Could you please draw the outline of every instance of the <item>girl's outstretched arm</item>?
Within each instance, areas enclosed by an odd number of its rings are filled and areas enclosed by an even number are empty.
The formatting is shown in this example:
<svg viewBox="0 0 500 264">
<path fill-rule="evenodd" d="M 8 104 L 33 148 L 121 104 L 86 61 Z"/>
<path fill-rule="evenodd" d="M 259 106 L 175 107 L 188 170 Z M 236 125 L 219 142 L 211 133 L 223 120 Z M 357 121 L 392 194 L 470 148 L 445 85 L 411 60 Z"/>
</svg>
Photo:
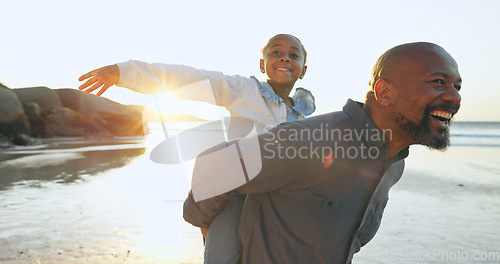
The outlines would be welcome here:
<svg viewBox="0 0 500 264">
<path fill-rule="evenodd" d="M 100 88 L 100 90 L 97 94 L 98 97 L 103 94 L 110 86 L 115 85 L 119 82 L 120 78 L 120 72 L 118 66 L 115 64 L 109 65 L 89 72 L 81 76 L 78 80 L 81 81 L 88 80 L 80 86 L 79 85 L 79 90 L 83 90 L 87 94 L 92 92 L 95 90 Z"/>
<path fill-rule="evenodd" d="M 82 81 L 88 79 L 79 89 L 83 90 L 87 93 L 100 89 L 97 95 L 104 93 L 110 86 L 114 85 L 145 94 L 161 94 L 166 92 L 179 99 L 188 100 L 202 101 L 221 106 L 229 106 L 238 98 L 246 98 L 253 95 L 258 92 L 255 80 L 237 75 L 227 76 L 220 72 L 197 69 L 189 66 L 158 63 L 149 63 L 132 60 L 116 64 L 97 69 L 81 76 L 78 80 Z M 250 86 L 255 86 L 254 89 L 249 89 Z"/>
</svg>

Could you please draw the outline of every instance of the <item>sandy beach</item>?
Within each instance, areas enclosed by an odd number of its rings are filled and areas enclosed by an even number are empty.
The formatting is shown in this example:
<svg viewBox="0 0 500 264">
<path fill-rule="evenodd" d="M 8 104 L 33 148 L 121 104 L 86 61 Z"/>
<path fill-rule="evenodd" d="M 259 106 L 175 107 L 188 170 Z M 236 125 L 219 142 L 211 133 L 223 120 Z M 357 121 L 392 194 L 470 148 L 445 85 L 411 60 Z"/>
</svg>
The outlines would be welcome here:
<svg viewBox="0 0 500 264">
<path fill-rule="evenodd" d="M 147 150 L 138 146 L 127 150 L 107 149 L 88 151 L 39 152 L 19 155 L 3 153 L 0 167 L 0 263 L 202 263 L 203 245 L 199 231 L 182 220 L 182 204 L 190 183 L 183 166 L 157 164 L 150 161 Z M 500 147 L 453 146 L 446 152 L 430 151 L 423 147 L 412 147 L 403 178 L 391 191 L 381 228 L 373 240 L 355 255 L 353 263 L 500 263 Z"/>
<path fill-rule="evenodd" d="M 355 256 L 353 263 L 500 263 L 500 163 L 500 149 L 483 147 L 451 147 L 447 152 L 431 151 L 423 147 L 412 147 L 403 178 L 391 189 L 390 197 L 379 232 L 374 239 Z"/>
</svg>

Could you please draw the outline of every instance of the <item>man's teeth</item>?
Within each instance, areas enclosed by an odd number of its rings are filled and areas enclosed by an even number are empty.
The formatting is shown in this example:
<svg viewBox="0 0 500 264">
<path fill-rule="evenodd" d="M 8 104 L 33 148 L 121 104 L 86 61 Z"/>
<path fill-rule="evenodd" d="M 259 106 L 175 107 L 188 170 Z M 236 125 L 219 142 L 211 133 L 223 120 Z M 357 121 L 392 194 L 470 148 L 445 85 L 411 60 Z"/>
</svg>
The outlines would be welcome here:
<svg viewBox="0 0 500 264">
<path fill-rule="evenodd" d="M 450 112 L 440 111 L 433 111 L 432 110 L 431 115 L 438 117 L 439 117 L 447 119 L 451 119 L 452 118 L 452 114 Z"/>
<path fill-rule="evenodd" d="M 449 124 L 451 117 L 452 119 L 453 114 L 449 112 L 443 111 L 439 111 L 435 110 L 437 111 L 432 111 L 431 114 L 434 117 L 444 124 Z"/>
<path fill-rule="evenodd" d="M 277 70 L 281 71 L 285 71 L 290 72 L 290 70 L 285 68 L 277 68 Z"/>
</svg>

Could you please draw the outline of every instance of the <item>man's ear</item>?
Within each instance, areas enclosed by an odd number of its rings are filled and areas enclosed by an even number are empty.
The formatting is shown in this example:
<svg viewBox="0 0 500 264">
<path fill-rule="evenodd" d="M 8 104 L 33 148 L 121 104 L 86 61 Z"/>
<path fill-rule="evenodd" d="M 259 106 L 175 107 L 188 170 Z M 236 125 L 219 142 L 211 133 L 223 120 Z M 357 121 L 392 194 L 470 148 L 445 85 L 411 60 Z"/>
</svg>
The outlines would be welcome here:
<svg viewBox="0 0 500 264">
<path fill-rule="evenodd" d="M 374 95 L 377 102 L 384 106 L 389 106 L 391 103 L 391 96 L 392 88 L 390 84 L 387 81 L 383 79 L 378 79 L 374 86 Z"/>
<path fill-rule="evenodd" d="M 306 72 L 307 68 L 307 66 L 304 66 L 301 74 L 299 77 L 300 79 L 304 79 L 303 78 Z"/>
<path fill-rule="evenodd" d="M 265 73 L 264 60 L 262 59 L 260 59 L 260 69 L 262 73 Z"/>
</svg>

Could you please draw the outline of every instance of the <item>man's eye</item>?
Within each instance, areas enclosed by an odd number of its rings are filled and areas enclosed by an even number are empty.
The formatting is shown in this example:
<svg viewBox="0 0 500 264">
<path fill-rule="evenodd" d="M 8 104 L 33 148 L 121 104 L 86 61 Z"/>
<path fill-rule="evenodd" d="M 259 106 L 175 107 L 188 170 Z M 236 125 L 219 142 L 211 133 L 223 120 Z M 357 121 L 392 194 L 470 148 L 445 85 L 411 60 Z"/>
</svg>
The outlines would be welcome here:
<svg viewBox="0 0 500 264">
<path fill-rule="evenodd" d="M 433 82 L 438 84 L 443 85 L 444 84 L 444 80 L 440 79 L 436 79 L 438 80 L 433 80 Z"/>
<path fill-rule="evenodd" d="M 273 54 L 278 55 L 280 54 L 280 51 L 276 50 L 272 52 Z"/>
<path fill-rule="evenodd" d="M 292 53 L 291 56 L 295 58 L 299 58 L 300 56 L 298 54 Z"/>
</svg>

